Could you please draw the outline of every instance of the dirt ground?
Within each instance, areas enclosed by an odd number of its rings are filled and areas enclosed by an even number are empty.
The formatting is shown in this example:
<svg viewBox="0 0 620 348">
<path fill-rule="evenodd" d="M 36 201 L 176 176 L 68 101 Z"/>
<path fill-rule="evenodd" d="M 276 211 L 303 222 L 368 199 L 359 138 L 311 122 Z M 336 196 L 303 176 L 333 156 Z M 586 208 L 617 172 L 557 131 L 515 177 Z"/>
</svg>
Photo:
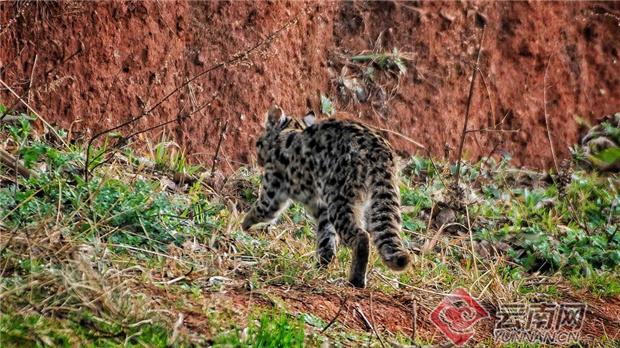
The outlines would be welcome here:
<svg viewBox="0 0 620 348">
<path fill-rule="evenodd" d="M 391 295 L 366 289 L 362 290 L 339 286 L 327 286 L 323 283 L 292 287 L 269 286 L 256 291 L 252 291 L 239 287 L 227 288 L 209 295 L 206 303 L 195 303 L 195 311 L 186 311 L 186 329 L 196 333 L 209 334 L 209 320 L 204 315 L 204 306 L 232 312 L 241 322 L 253 306 L 267 307 L 285 307 L 288 312 L 300 314 L 310 313 L 322 319 L 324 323 L 338 324 L 350 330 L 359 331 L 370 331 L 359 313 L 361 312 L 378 333 L 387 331 L 438 343 L 450 343 L 430 320 L 429 315 L 442 300 L 442 296 L 418 291 L 399 291 Z M 558 300 L 564 303 L 586 303 L 587 309 L 580 336 L 583 343 L 594 341 L 605 335 L 612 339 L 620 336 L 620 322 L 616 319 L 620 313 L 620 298 L 597 299 L 584 292 L 573 294 L 563 293 Z M 497 310 L 490 303 L 482 303 L 490 312 L 492 319 L 483 319 L 473 327 L 475 333 L 470 344 L 492 339 Z M 159 288 L 151 287 L 143 290 L 163 305 L 175 303 L 183 295 L 169 293 Z M 192 302 L 192 297 L 188 295 L 182 300 Z M 317 329 L 323 330 L 326 325 Z"/>
<path fill-rule="evenodd" d="M 510 131 L 474 132 L 466 139 L 465 157 L 473 160 L 491 154 L 511 153 L 516 165 L 548 169 L 553 164 L 545 127 L 545 99 L 554 146 L 560 159 L 569 156 L 568 146 L 576 142 L 580 131 L 574 118 L 577 114 L 590 122 L 620 109 L 620 3 L 560 2 L 330 2 L 127 2 L 113 1 L 91 2 L 17 2 L 0 3 L 0 77 L 49 121 L 71 130 L 71 137 L 88 139 L 95 132 L 112 127 L 153 108 L 151 113 L 121 130 L 125 135 L 182 116 L 190 115 L 144 135 L 159 141 L 162 131 L 186 150 L 192 161 L 210 164 L 222 132 L 223 136 L 220 169 L 230 171 L 254 160 L 253 140 L 260 130 L 264 112 L 275 102 L 296 116 L 305 113 L 308 108 L 320 109 L 320 94 L 328 96 L 338 110 L 345 110 L 364 122 L 400 133 L 425 145 L 435 156 L 455 158 L 480 31 L 476 24 L 483 15 L 487 24 L 481 55 L 480 76 L 476 84 L 471 109 L 471 129 L 502 129 Z M 342 69 L 344 59 L 370 50 L 389 51 L 395 48 L 408 57 L 407 72 L 387 90 L 376 90 L 364 102 L 339 97 L 338 78 L 352 73 Z M 387 135 L 402 154 L 422 151 L 400 135 Z M 221 66 L 184 85 L 189 80 L 216 65 L 252 48 L 256 48 L 234 63 Z M 5 88 L 1 88 L 0 102 L 25 110 Z"/>
</svg>

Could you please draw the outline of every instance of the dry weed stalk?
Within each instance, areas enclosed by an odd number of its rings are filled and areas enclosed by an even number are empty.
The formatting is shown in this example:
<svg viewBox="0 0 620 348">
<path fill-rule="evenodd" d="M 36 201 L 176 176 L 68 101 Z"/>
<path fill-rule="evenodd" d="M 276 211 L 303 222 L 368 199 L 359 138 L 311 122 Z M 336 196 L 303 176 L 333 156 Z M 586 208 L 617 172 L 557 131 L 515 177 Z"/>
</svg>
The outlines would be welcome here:
<svg viewBox="0 0 620 348">
<path fill-rule="evenodd" d="M 459 187 L 460 169 L 461 165 L 463 148 L 465 137 L 467 133 L 469 117 L 469 113 L 477 74 L 478 73 L 482 47 L 483 45 L 486 26 L 487 25 L 483 25 L 479 44 L 478 46 L 476 62 L 473 68 L 472 76 L 470 84 L 464 120 L 463 127 L 461 135 L 457 152 L 458 155 L 457 160 L 456 170 L 453 189 L 457 197 L 461 197 L 461 191 Z"/>
<path fill-rule="evenodd" d="M 548 114 L 547 109 L 547 82 L 546 84 L 548 74 L 548 70 L 551 59 L 553 57 L 553 53 L 548 59 L 545 67 L 545 71 L 543 79 L 543 106 L 545 123 L 546 131 L 552 157 L 554 163 L 554 167 L 557 173 L 559 173 L 559 168 L 552 139 Z"/>
</svg>

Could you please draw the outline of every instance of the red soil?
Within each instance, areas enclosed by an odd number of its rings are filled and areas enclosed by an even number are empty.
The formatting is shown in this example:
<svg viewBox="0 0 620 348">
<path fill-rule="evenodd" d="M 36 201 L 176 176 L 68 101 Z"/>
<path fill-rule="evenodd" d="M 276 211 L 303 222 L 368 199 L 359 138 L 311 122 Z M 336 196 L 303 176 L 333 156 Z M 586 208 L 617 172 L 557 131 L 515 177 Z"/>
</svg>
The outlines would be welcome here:
<svg viewBox="0 0 620 348">
<path fill-rule="evenodd" d="M 332 286 L 321 283 L 313 286 L 282 287 L 270 286 L 257 291 L 251 291 L 240 288 L 228 288 L 222 293 L 203 293 L 207 298 L 208 308 L 217 309 L 223 313 L 230 313 L 238 324 L 247 321 L 248 310 L 256 306 L 261 307 L 282 306 L 286 307 L 287 312 L 295 314 L 310 313 L 322 319 L 325 323 L 336 322 L 349 330 L 360 331 L 369 331 L 359 313 L 360 311 L 380 334 L 385 332 L 398 333 L 411 337 L 416 337 L 435 343 L 448 343 L 448 341 L 429 319 L 430 312 L 442 301 L 442 296 L 414 291 L 399 291 L 392 295 L 388 295 L 367 289 L 361 290 L 345 286 Z M 558 303 L 585 303 L 588 307 L 581 332 L 581 342 L 599 341 L 604 336 L 612 340 L 620 340 L 620 298 L 597 299 L 585 294 L 570 294 L 566 293 L 558 299 Z M 196 311 L 184 311 L 186 317 L 185 326 L 191 331 L 209 335 L 208 318 L 203 314 L 205 310 L 204 303 L 195 303 Z M 470 343 L 485 341 L 493 336 L 493 328 L 497 319 L 493 307 L 489 302 L 482 303 L 490 312 L 491 318 L 482 320 L 473 327 L 475 334 Z M 172 304 L 180 300 L 177 296 L 183 296 L 183 303 L 192 303 L 192 295 L 175 295 L 156 288 L 146 288 L 145 291 L 151 295 L 156 302 L 168 308 L 174 308 Z M 325 327 L 320 327 L 316 329 L 320 331 Z"/>
<path fill-rule="evenodd" d="M 227 171 L 254 160 L 253 140 L 261 128 L 263 113 L 275 102 L 296 116 L 305 112 L 309 105 L 318 109 L 320 92 L 328 95 L 338 109 L 345 109 L 360 117 L 361 121 L 399 132 L 426 145 L 435 155 L 455 157 L 480 30 L 475 26 L 476 11 L 484 15 L 488 21 L 481 59 L 481 80 L 476 84 L 471 113 L 471 129 L 490 128 L 506 119 L 502 126 L 515 132 L 471 133 L 466 142 L 466 157 L 474 160 L 495 150 L 495 154 L 511 153 L 516 165 L 545 168 L 552 164 L 545 128 L 543 94 L 544 85 L 552 136 L 558 157 L 568 157 L 568 146 L 577 141 L 579 131 L 573 116 L 580 115 L 589 121 L 619 110 L 620 3 L 434 2 L 285 3 L 281 2 L 87 2 L 65 1 L 57 2 L 4 2 L 0 4 L 0 78 L 31 102 L 44 118 L 87 137 L 140 114 L 193 76 L 253 46 L 297 16 L 287 28 L 239 62 L 211 71 L 184 87 L 135 124 L 120 130 L 127 134 L 185 114 L 219 94 L 213 104 L 189 118 L 166 125 L 166 134 L 186 149 L 192 161 L 211 163 L 223 123 L 229 123 L 221 149 L 222 169 Z M 335 53 L 353 55 L 374 48 L 379 35 L 381 46 L 390 51 L 394 46 L 413 58 L 393 97 L 380 113 L 372 112 L 371 102 L 345 105 L 338 98 L 327 70 Z M 401 152 L 415 152 L 415 146 L 397 135 L 388 136 Z M 0 89 L 0 102 L 24 109 L 6 89 Z M 158 141 L 161 128 L 147 135 Z"/>
</svg>

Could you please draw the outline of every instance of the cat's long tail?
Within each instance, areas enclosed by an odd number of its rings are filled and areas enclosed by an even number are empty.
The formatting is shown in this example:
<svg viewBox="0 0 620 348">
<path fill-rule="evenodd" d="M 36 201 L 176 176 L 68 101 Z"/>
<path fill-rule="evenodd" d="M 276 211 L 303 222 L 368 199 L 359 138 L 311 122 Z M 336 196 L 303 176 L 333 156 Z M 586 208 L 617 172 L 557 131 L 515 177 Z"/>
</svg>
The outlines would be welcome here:
<svg viewBox="0 0 620 348">
<path fill-rule="evenodd" d="M 400 205 L 400 197 L 397 185 L 395 181 L 395 170 L 386 170 L 386 168 L 376 168 L 371 170 L 369 190 L 371 194 L 368 208 L 366 213 L 367 223 L 366 227 L 384 263 L 391 269 L 397 271 L 405 270 L 411 262 L 411 256 L 404 246 L 399 234 L 401 228 Z"/>
</svg>

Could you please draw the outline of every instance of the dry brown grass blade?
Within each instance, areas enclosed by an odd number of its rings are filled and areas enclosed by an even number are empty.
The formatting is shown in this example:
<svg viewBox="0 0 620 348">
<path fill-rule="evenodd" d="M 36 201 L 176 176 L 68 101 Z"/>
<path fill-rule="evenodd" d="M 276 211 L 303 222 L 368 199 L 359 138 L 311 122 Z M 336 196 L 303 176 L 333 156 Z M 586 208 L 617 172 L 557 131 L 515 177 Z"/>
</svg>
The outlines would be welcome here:
<svg viewBox="0 0 620 348">
<path fill-rule="evenodd" d="M 57 139 L 61 143 L 66 147 L 64 148 L 69 148 L 68 144 L 64 140 L 52 126 L 33 108 L 7 84 L 0 78 L 0 83 L 12 94 L 25 106 L 40 120 Z"/>
<path fill-rule="evenodd" d="M 405 135 L 399 132 L 392 130 L 379 127 L 376 127 L 372 126 L 372 128 L 385 132 L 396 135 L 410 142 L 416 146 L 421 149 L 426 150 L 426 147 L 420 143 Z"/>
</svg>

